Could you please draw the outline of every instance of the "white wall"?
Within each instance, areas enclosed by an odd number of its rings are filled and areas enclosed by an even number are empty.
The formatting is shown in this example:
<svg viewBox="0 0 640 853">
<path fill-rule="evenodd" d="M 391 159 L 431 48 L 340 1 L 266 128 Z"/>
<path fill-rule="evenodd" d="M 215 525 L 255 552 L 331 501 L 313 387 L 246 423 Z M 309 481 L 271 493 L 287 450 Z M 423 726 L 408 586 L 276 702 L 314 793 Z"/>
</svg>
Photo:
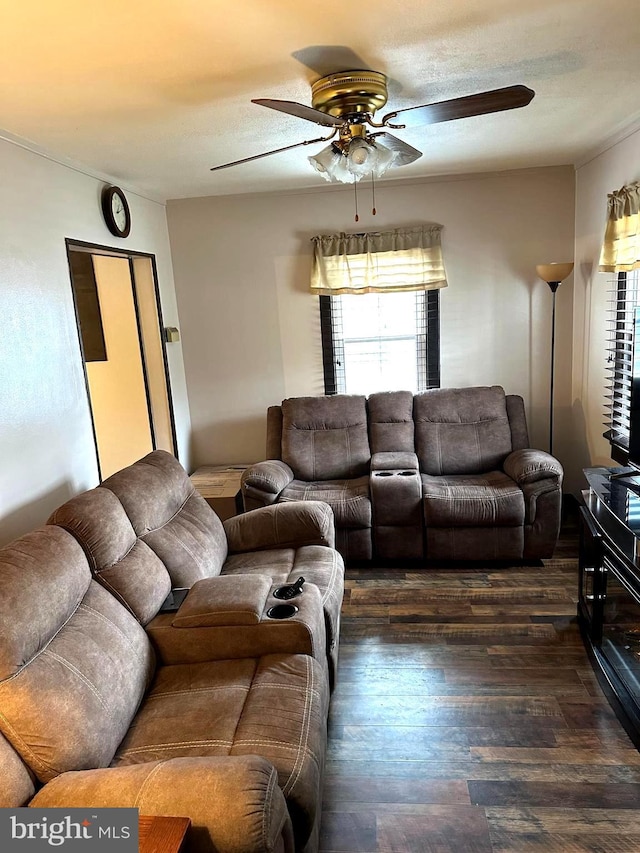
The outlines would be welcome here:
<svg viewBox="0 0 640 853">
<path fill-rule="evenodd" d="M 76 326 L 64 238 L 156 254 L 164 323 L 179 326 L 164 206 L 128 192 L 133 224 L 130 237 L 123 241 L 113 237 L 104 225 L 100 205 L 102 181 L 0 139 L 0 300 L 2 324 L 0 338 L 0 544 L 44 522 L 52 510 L 73 494 L 97 484 L 95 452 Z M 187 458 L 189 422 L 188 405 L 180 344 L 169 345 L 168 352 L 181 459 Z"/>
<path fill-rule="evenodd" d="M 535 264 L 572 259 L 574 236 L 574 172 L 570 166 L 447 177 L 409 184 L 401 181 L 378 184 L 376 195 L 377 217 L 370 216 L 370 194 L 365 185 L 359 190 L 360 223 L 354 225 L 353 187 L 327 187 L 301 192 L 201 198 L 170 201 L 167 208 L 193 431 L 193 464 L 247 462 L 264 458 L 266 408 L 288 396 L 323 393 L 318 300 L 308 292 L 311 257 L 310 237 L 318 233 L 382 229 L 431 221 L 443 224 L 443 248 L 450 286 L 441 293 L 442 384 L 447 387 L 496 383 L 525 397 L 534 445 L 547 448 L 551 307 L 550 288 L 536 277 Z M 570 445 L 571 358 L 573 278 L 561 286 L 557 296 L 556 439 L 554 451 L 562 458 Z"/>
<path fill-rule="evenodd" d="M 576 210 L 574 336 L 574 362 L 572 396 L 573 445 L 571 454 L 566 461 L 568 480 L 576 491 L 585 488 L 586 484 L 581 469 L 590 465 L 612 465 L 608 443 L 603 437 L 605 372 L 606 298 L 610 276 L 597 270 L 606 221 L 607 194 L 630 182 L 640 180 L 640 131 L 639 129 L 578 168 L 576 172 Z"/>
</svg>

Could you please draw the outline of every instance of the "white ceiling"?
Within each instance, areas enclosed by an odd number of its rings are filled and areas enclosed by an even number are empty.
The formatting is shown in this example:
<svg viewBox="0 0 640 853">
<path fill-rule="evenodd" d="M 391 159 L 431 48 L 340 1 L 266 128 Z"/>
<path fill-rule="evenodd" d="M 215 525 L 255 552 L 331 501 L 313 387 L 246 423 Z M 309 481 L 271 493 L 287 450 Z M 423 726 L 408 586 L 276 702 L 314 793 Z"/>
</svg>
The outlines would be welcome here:
<svg viewBox="0 0 640 853">
<path fill-rule="evenodd" d="M 10 136 L 22 138 L 58 158 L 66 158 L 158 199 L 325 186 L 306 160 L 323 145 L 300 148 L 216 173 L 209 167 L 323 135 L 323 127 L 250 103 L 259 96 L 311 103 L 310 82 L 322 74 L 345 69 L 345 56 L 356 54 L 369 67 L 389 75 L 390 97 L 384 112 L 520 83 L 537 91 L 529 107 L 393 133 L 424 152 L 422 159 L 388 174 L 393 179 L 486 170 L 575 163 L 640 120 L 640 0 L 378 0 L 356 3 L 345 0 L 235 0 L 0 0 L 0 123 Z"/>
</svg>

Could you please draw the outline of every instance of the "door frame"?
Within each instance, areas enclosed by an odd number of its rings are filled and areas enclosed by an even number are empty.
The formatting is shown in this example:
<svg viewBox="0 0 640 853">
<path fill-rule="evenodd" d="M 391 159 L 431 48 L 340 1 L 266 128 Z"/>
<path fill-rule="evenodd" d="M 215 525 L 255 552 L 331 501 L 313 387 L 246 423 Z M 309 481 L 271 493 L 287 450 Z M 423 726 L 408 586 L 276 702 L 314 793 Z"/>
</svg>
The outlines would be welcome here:
<svg viewBox="0 0 640 853">
<path fill-rule="evenodd" d="M 135 280 L 135 274 L 133 260 L 137 258 L 145 258 L 150 261 L 155 295 L 155 303 L 158 319 L 164 372 L 167 392 L 167 399 L 171 432 L 171 442 L 174 456 L 178 458 L 177 442 L 173 400 L 167 354 L 157 269 L 156 258 L 154 254 L 128 249 L 120 249 L 70 238 L 65 238 L 66 252 L 78 339 L 91 422 L 99 481 L 102 482 L 102 476 L 95 422 L 91 398 L 89 381 L 80 326 L 79 314 L 72 273 L 70 252 L 75 251 L 124 259 L 128 262 L 138 337 L 140 348 L 140 353 L 151 435 L 152 447 L 156 448 L 156 438 L 154 428 L 146 362 L 142 342 L 142 334 Z"/>
</svg>

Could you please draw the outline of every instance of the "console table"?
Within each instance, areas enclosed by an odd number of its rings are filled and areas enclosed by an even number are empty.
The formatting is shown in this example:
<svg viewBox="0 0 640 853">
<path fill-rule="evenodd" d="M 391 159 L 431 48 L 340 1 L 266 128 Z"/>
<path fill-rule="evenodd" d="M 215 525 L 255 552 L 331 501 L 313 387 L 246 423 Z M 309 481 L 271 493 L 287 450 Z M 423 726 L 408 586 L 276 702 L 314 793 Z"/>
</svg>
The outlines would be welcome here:
<svg viewBox="0 0 640 853">
<path fill-rule="evenodd" d="M 139 853 L 178 853 L 183 847 L 187 831 L 191 823 L 190 819 L 185 817 L 155 816 L 139 815 Z"/>
<path fill-rule="evenodd" d="M 216 466 L 211 465 L 199 467 L 190 477 L 195 488 L 213 509 L 222 521 L 243 512 L 241 489 L 241 477 L 246 465 L 228 466 Z"/>
<path fill-rule="evenodd" d="M 579 590 L 578 619 L 584 641 L 604 692 L 636 746 L 640 749 L 640 476 L 612 480 L 611 475 L 625 470 L 617 468 L 591 468 L 584 471 L 589 487 L 583 493 L 584 505 L 581 509 L 579 568 Z"/>
</svg>

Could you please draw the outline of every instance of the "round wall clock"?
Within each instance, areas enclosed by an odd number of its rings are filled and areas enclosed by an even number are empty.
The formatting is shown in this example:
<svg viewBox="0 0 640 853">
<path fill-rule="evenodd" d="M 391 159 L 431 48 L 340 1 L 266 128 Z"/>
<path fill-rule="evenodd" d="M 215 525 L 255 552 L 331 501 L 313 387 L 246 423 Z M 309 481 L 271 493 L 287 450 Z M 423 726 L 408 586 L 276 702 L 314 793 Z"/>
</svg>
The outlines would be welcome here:
<svg viewBox="0 0 640 853">
<path fill-rule="evenodd" d="M 124 238 L 129 235 L 131 227 L 131 216 L 129 206 L 123 191 L 118 186 L 106 186 L 102 192 L 102 208 L 105 221 L 111 233 L 116 236 Z"/>
</svg>

